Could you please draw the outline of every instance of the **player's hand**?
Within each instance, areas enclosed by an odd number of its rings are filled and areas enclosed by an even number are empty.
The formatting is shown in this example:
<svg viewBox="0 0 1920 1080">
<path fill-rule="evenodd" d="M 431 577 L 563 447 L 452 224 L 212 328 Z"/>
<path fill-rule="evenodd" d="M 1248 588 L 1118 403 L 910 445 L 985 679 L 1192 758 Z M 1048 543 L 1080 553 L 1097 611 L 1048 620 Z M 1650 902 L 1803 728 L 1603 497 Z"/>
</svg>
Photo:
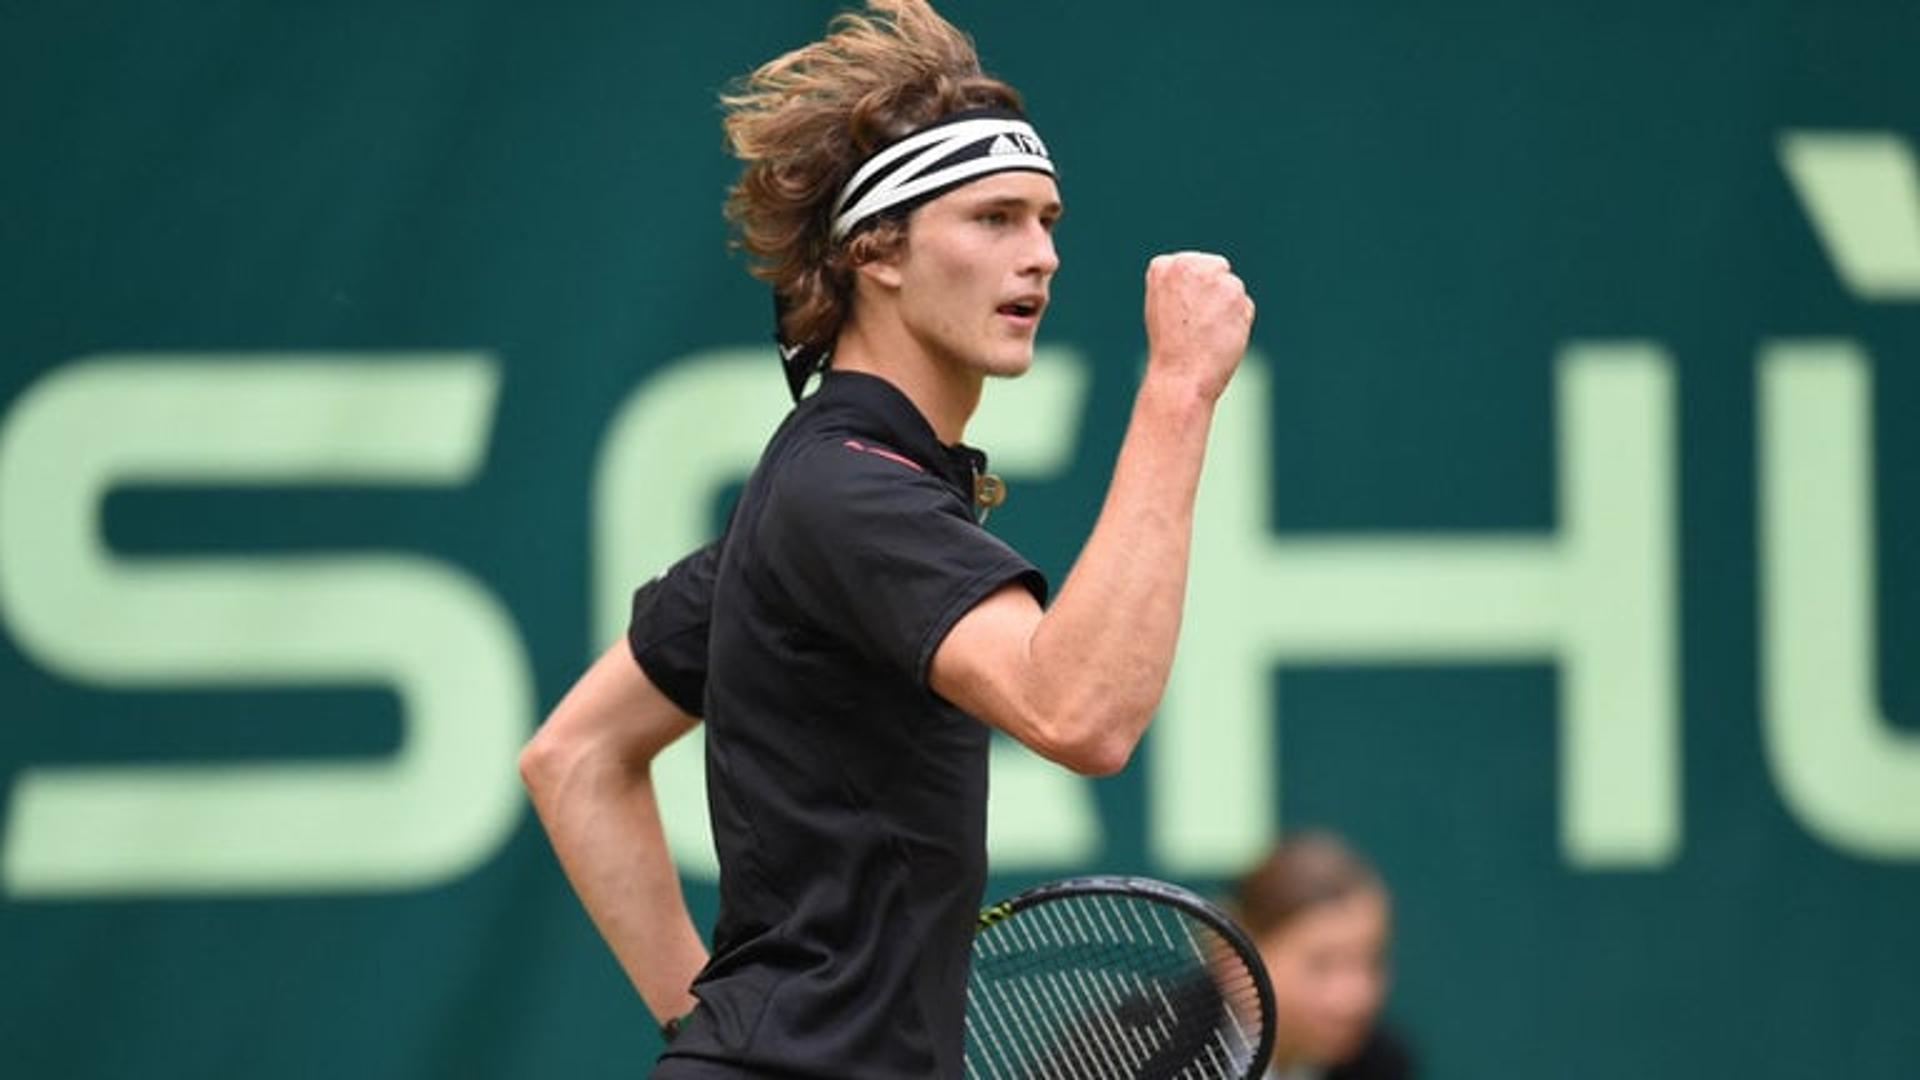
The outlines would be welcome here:
<svg viewBox="0 0 1920 1080">
<path fill-rule="evenodd" d="M 1209 253 L 1182 252 L 1154 257 L 1146 269 L 1145 320 L 1149 346 L 1149 377 L 1175 379 L 1193 387 L 1209 401 L 1218 399 L 1246 351 L 1255 305 L 1225 258 Z"/>
</svg>

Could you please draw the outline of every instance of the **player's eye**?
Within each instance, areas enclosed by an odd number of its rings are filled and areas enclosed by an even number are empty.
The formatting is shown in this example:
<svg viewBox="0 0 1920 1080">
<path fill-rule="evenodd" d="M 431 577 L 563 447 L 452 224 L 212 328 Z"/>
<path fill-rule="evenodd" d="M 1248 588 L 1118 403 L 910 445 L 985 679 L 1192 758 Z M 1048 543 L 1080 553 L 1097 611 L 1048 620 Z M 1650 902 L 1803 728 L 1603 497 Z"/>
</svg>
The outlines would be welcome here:
<svg viewBox="0 0 1920 1080">
<path fill-rule="evenodd" d="M 1007 211 L 997 209 L 984 211 L 979 215 L 978 220 L 987 225 L 997 227 L 1002 227 L 1010 224 L 1011 218 Z"/>
</svg>

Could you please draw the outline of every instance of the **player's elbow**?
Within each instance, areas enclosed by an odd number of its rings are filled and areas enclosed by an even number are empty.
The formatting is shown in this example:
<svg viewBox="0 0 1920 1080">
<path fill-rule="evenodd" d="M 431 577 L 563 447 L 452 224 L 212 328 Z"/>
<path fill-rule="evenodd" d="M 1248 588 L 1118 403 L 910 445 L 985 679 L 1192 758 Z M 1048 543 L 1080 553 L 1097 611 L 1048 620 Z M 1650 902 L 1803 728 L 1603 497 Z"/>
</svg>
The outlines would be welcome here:
<svg viewBox="0 0 1920 1080">
<path fill-rule="evenodd" d="M 1104 710 L 1084 710 L 1059 716 L 1037 726 L 1040 733 L 1033 747 L 1045 757 L 1079 774 L 1092 777 L 1111 776 L 1123 770 L 1129 761 L 1144 723 L 1135 723 L 1133 717 L 1112 714 Z"/>
<path fill-rule="evenodd" d="M 537 801 L 570 783 L 584 771 L 600 769 L 624 770 L 633 759 L 640 755 L 637 748 L 623 746 L 610 725 L 593 723 L 590 718 L 574 714 L 563 702 L 547 719 L 522 748 L 518 757 L 518 769 L 523 784 Z"/>
<path fill-rule="evenodd" d="M 1096 740 L 1082 749 L 1076 759 L 1067 766 L 1082 775 L 1090 777 L 1107 777 L 1121 772 L 1129 762 L 1134 745 L 1134 741 L 1108 737 Z"/>
<path fill-rule="evenodd" d="M 523 784 L 536 798 L 558 783 L 558 778 L 565 774 L 571 762 L 576 761 L 580 754 L 579 740 L 574 738 L 562 727 L 550 723 L 540 727 L 522 748 L 518 756 L 518 771 Z"/>
<path fill-rule="evenodd" d="M 1136 717 L 1129 715 L 1110 718 L 1099 733 L 1087 740 L 1084 757 L 1077 771 L 1089 776 L 1110 776 L 1121 772 L 1129 763 L 1150 714 Z"/>
</svg>

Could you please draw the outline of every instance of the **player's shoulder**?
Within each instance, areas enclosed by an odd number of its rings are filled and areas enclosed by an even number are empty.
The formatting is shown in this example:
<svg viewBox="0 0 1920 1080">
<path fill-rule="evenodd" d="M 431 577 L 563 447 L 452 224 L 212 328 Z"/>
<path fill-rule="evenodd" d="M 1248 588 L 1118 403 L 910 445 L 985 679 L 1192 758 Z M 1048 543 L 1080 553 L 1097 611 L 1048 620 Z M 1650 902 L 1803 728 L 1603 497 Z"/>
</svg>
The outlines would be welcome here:
<svg viewBox="0 0 1920 1080">
<path fill-rule="evenodd" d="M 798 443 L 780 474 L 781 487 L 796 491 L 835 490 L 946 490 L 950 486 L 937 475 L 934 464 L 919 459 L 911 451 L 876 437 L 839 431 L 817 432 Z"/>
<path fill-rule="evenodd" d="M 807 526 L 900 513 L 965 512 L 957 492 L 935 472 L 932 464 L 915 458 L 909 451 L 870 436 L 840 432 L 817 433 L 796 442 L 778 468 L 769 485 L 769 507 L 774 517 Z"/>
</svg>

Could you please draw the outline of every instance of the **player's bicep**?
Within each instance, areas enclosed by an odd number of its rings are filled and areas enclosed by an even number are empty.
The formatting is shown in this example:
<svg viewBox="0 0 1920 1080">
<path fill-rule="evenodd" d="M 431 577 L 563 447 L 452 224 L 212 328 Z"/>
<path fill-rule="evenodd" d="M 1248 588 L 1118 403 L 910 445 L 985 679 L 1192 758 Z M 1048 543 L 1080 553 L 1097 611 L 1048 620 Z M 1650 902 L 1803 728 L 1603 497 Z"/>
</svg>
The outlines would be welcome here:
<svg viewBox="0 0 1920 1080">
<path fill-rule="evenodd" d="M 536 738 L 580 751 L 609 754 L 623 760 L 644 763 L 700 722 L 681 708 L 649 678 L 624 641 L 612 644 L 579 678 L 549 716 Z"/>
<path fill-rule="evenodd" d="M 987 596 L 956 621 L 935 651 L 928 669 L 929 686 L 939 695 L 972 716 L 999 729 L 1040 752 L 1051 756 L 1045 723 L 1038 707 L 1030 644 L 1044 612 L 1029 587 L 1018 581 L 1006 584 Z"/>
</svg>

